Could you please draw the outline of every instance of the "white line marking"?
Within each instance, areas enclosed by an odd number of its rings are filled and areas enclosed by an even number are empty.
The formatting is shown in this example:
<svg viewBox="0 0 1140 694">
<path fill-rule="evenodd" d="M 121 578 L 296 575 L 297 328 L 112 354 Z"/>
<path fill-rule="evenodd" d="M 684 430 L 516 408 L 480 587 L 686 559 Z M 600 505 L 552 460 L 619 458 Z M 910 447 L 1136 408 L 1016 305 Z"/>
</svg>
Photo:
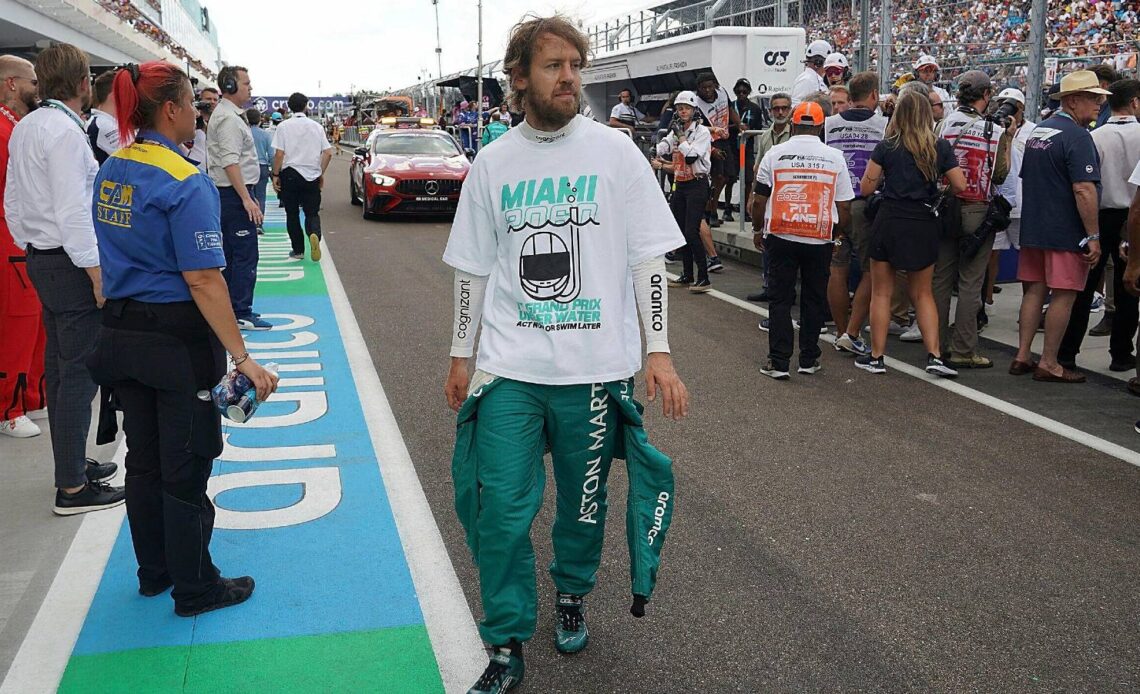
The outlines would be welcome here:
<svg viewBox="0 0 1140 694">
<path fill-rule="evenodd" d="M 487 659 L 471 613 L 382 385 L 336 269 L 326 250 L 321 262 L 328 290 L 372 442 L 424 617 L 445 690 L 449 692 L 464 692 L 486 665 Z"/>
<path fill-rule="evenodd" d="M 885 355 L 886 363 L 893 369 L 986 406 L 1040 428 L 1123 461 L 1134 466 L 1140 467 L 1140 453 L 998 398 L 977 390 L 958 382 L 930 375 L 922 369 Z M 727 303 L 764 317 L 769 317 L 768 310 L 717 290 L 711 290 L 708 294 Z M 835 337 L 829 334 L 819 337 L 823 341 L 834 345 Z M 670 278 L 675 279 L 677 275 L 669 273 Z"/>
<path fill-rule="evenodd" d="M 85 514 L 68 550 L 0 688 L 0 694 L 46 694 L 57 690 L 99 584 L 125 515 L 125 505 L 113 509 Z M 114 483 L 121 486 L 126 446 L 123 440 L 112 458 L 121 466 Z"/>
</svg>

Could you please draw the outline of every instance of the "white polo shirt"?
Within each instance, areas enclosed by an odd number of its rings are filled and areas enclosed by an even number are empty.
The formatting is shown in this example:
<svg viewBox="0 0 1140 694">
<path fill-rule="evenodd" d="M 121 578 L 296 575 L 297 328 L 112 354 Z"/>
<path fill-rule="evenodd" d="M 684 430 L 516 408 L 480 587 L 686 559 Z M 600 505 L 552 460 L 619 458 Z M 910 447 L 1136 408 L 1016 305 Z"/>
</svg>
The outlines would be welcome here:
<svg viewBox="0 0 1140 694">
<path fill-rule="evenodd" d="M 321 176 L 321 154 L 332 148 L 327 138 L 324 128 L 318 123 L 309 118 L 303 113 L 294 113 L 292 117 L 278 126 L 273 136 L 272 147 L 277 150 L 281 150 L 284 154 L 280 172 L 288 168 L 292 168 L 308 181 L 313 181 Z"/>
<path fill-rule="evenodd" d="M 810 67 L 805 67 L 805 69 L 794 81 L 791 93 L 792 104 L 793 108 L 810 96 L 817 93 L 824 93 L 828 92 L 828 87 L 826 81 L 815 70 Z"/>
<path fill-rule="evenodd" d="M 1114 116 L 1105 123 L 1092 131 L 1092 137 L 1100 158 L 1102 192 L 1099 205 L 1100 209 L 1125 209 L 1129 208 L 1136 190 L 1136 184 L 1129 182 L 1129 176 L 1137 162 L 1140 162 L 1140 124 L 1134 116 Z"/>
<path fill-rule="evenodd" d="M 854 194 L 846 160 L 840 151 L 823 143 L 815 135 L 797 135 L 769 150 L 759 165 L 756 178 L 757 184 L 769 190 L 765 211 L 764 226 L 765 235 L 771 234 L 785 240 L 809 244 L 832 243 L 833 226 L 838 222 L 837 202 L 853 200 Z"/>
</svg>

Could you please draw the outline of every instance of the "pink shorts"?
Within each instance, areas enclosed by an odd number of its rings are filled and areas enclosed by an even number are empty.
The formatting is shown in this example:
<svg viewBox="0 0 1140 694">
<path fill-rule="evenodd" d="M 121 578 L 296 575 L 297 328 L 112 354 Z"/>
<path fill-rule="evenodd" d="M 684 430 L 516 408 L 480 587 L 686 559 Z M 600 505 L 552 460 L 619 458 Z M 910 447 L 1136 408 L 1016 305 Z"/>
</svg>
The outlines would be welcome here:
<svg viewBox="0 0 1140 694">
<path fill-rule="evenodd" d="M 1019 261 L 1017 279 L 1023 282 L 1044 282 L 1049 289 L 1083 291 L 1085 287 L 1090 269 L 1083 253 L 1076 252 L 1026 247 L 1022 247 L 1019 252 Z"/>
</svg>

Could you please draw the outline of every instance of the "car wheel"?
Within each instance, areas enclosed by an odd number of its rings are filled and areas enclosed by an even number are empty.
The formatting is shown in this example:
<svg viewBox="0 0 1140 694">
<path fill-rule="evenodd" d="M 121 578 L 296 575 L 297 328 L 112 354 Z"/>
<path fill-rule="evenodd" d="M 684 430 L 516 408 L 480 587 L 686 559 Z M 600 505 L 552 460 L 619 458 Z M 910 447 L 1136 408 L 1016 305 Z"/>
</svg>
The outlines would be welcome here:
<svg viewBox="0 0 1140 694">
<path fill-rule="evenodd" d="M 362 218 L 369 221 L 377 219 L 377 216 L 373 214 L 369 211 L 369 206 L 368 202 L 365 198 L 362 202 Z"/>
<path fill-rule="evenodd" d="M 350 173 L 350 203 L 353 205 L 362 205 L 363 202 L 355 183 L 354 177 Z"/>
</svg>

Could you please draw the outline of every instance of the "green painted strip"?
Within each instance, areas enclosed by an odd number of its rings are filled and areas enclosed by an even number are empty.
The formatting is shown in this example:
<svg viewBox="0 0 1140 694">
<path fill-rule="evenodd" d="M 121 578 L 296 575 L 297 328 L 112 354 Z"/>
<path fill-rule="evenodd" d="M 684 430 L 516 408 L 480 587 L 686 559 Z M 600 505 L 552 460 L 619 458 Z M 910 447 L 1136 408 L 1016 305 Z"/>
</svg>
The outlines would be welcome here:
<svg viewBox="0 0 1140 694">
<path fill-rule="evenodd" d="M 276 262 L 259 266 L 255 295 L 255 311 L 257 298 L 280 296 L 323 296 L 328 293 L 319 262 L 312 262 L 307 255 L 304 260 L 286 263 Z M 288 237 L 283 223 L 265 225 L 265 235 L 261 239 L 262 248 L 261 253 L 262 258 L 270 257 L 275 261 L 283 261 L 289 251 Z M 291 279 L 287 281 L 273 281 L 273 277 L 285 277 L 284 273 L 296 273 L 304 272 L 303 279 Z M 265 248 L 265 243 L 273 244 L 271 251 Z M 308 244 L 306 240 L 306 254 L 308 254 Z"/>
<path fill-rule="evenodd" d="M 372 631 L 182 647 L 147 649 L 72 657 L 58 691 L 62 694 L 126 694 L 178 692 L 210 694 L 221 692 L 375 692 L 421 694 L 444 691 L 426 628 L 420 625 Z"/>
</svg>

